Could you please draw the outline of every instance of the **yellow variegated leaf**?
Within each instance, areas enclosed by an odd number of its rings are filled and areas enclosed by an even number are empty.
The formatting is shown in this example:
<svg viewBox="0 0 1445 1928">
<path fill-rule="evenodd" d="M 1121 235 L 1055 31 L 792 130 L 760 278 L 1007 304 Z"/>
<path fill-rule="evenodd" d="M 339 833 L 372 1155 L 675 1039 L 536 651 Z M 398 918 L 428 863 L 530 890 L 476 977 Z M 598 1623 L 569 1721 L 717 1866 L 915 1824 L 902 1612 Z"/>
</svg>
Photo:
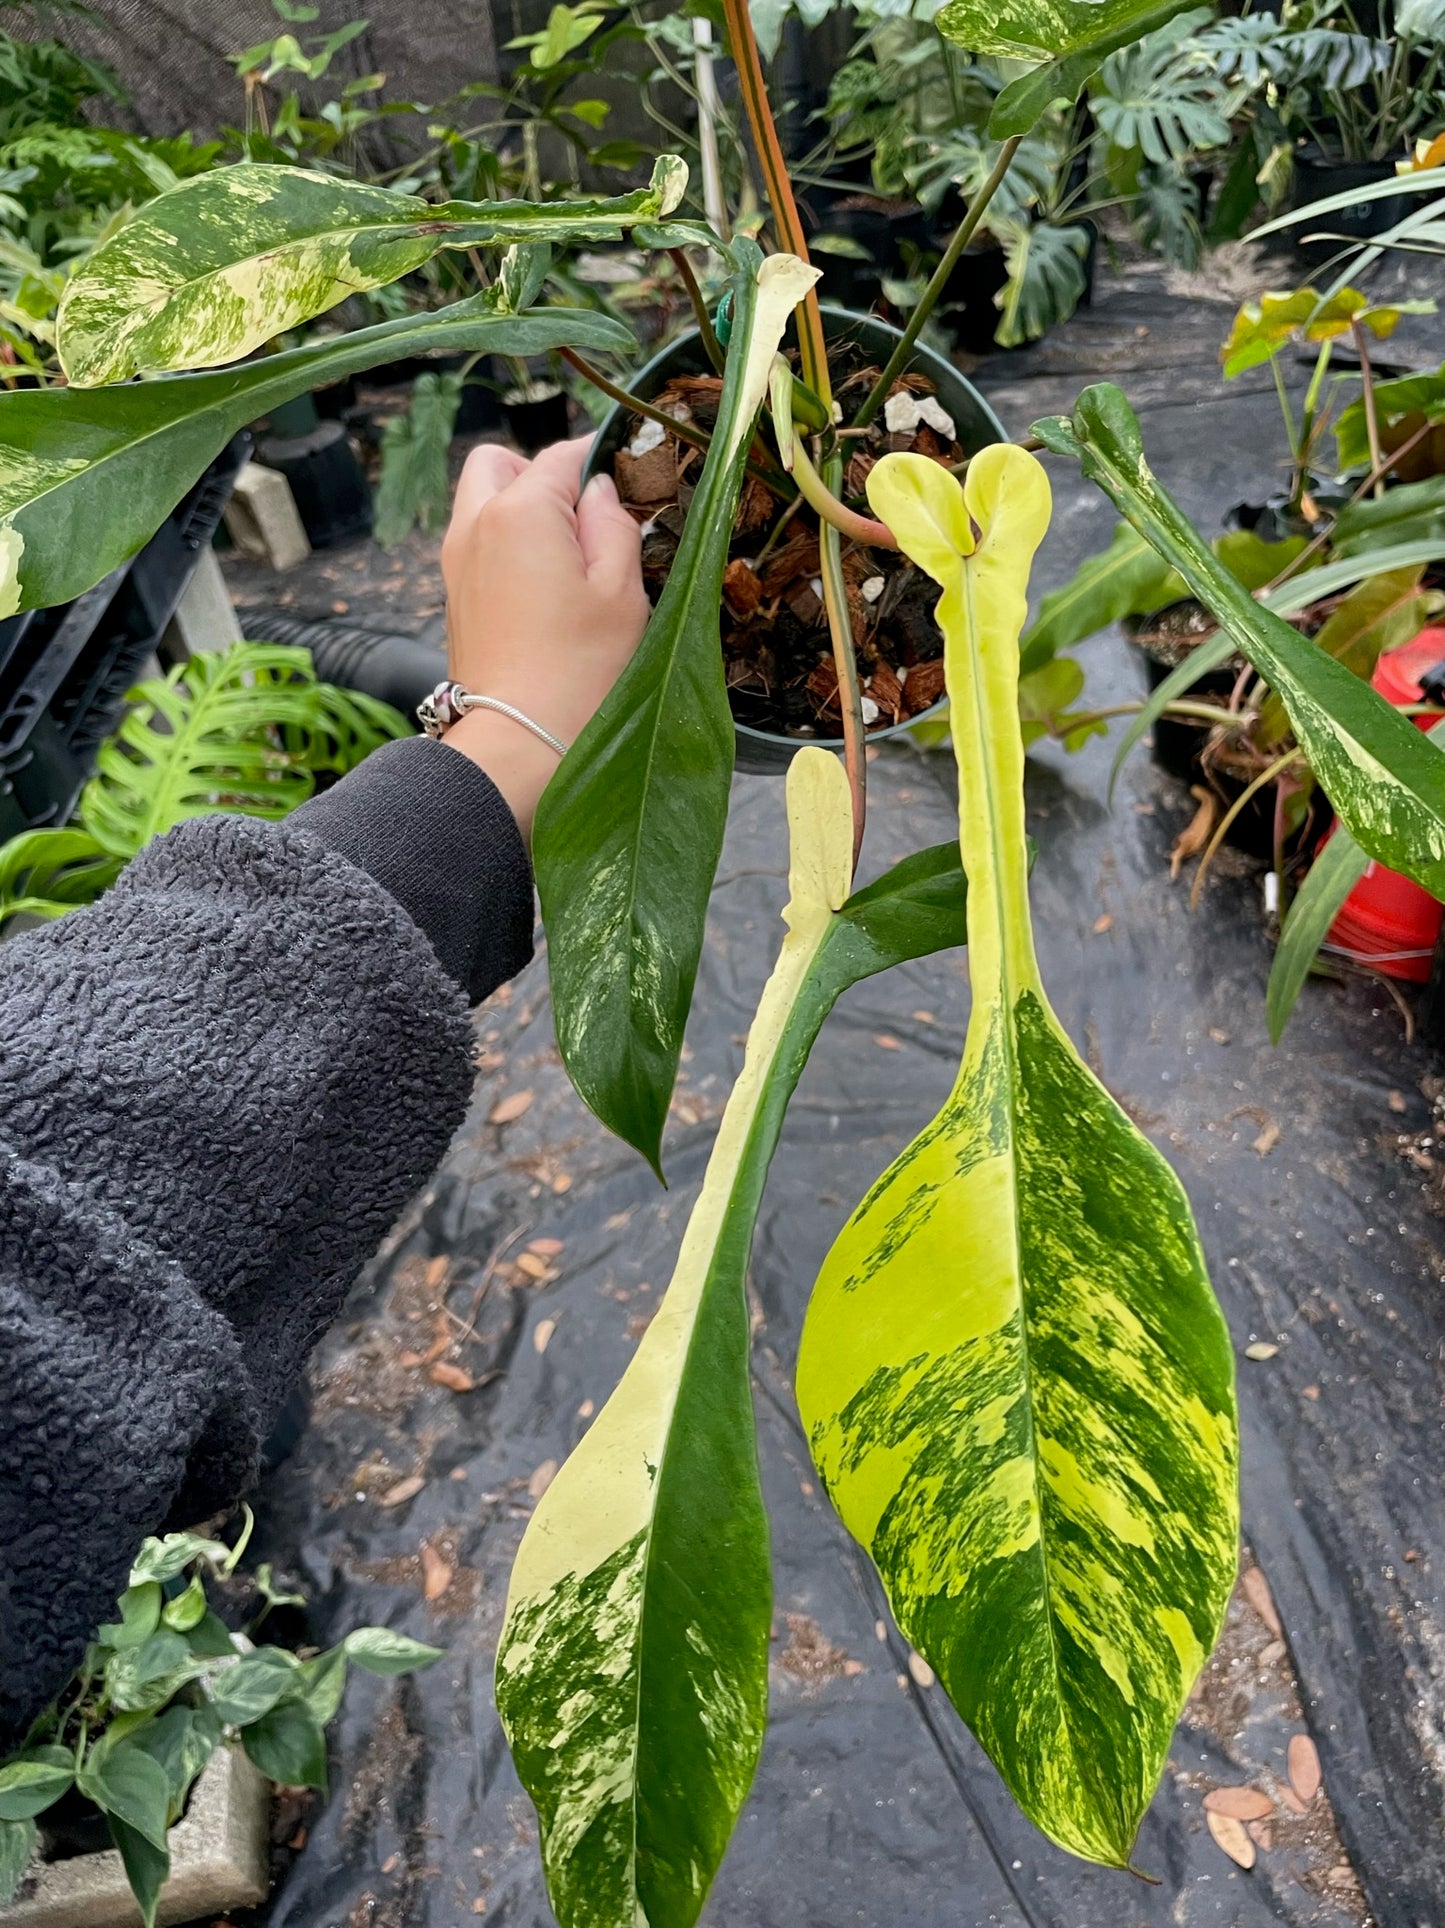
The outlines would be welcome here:
<svg viewBox="0 0 1445 1928">
<path fill-rule="evenodd" d="M 938 607 L 960 780 L 960 843 L 966 876 L 973 1008 L 959 1078 L 943 1110 L 869 1192 L 823 1265 L 804 1328 L 796 1388 L 815 1461 L 842 1518 L 877 1564 L 902 1632 L 925 1655 L 1030 1818 L 1058 1843 L 1096 1862 L 1123 1866 L 1160 1774 L 1178 1712 L 1216 1636 L 1236 1567 L 1237 1451 L 1232 1355 L 1184 1194 L 1173 1174 L 1080 1060 L 1044 996 L 1029 920 L 1017 678 L 1029 567 L 1048 520 L 1050 496 L 1042 467 L 1021 449 L 996 445 L 973 458 L 965 492 L 937 465 L 909 455 L 886 456 L 869 475 L 869 503 L 943 589 Z"/>
</svg>

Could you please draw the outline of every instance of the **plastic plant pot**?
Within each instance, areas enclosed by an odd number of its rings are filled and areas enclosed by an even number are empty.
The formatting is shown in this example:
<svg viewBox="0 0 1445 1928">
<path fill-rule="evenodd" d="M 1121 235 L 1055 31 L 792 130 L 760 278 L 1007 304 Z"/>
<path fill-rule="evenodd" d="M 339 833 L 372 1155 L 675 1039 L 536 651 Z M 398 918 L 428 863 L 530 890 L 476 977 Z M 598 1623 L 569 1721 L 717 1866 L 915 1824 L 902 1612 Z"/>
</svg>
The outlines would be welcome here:
<svg viewBox="0 0 1445 1928">
<path fill-rule="evenodd" d="M 939 354 L 920 343 L 915 346 L 908 367 L 930 377 L 940 402 L 954 420 L 957 440 L 970 456 L 991 443 L 1007 440 L 1007 433 L 989 404 L 967 379 Z M 767 732 L 736 722 L 737 768 L 750 773 L 784 773 L 798 749 L 809 743 L 842 752 L 843 737 L 789 736 Z M 642 400 L 650 399 L 678 375 L 713 373 L 695 329 L 669 343 L 636 374 L 629 386 Z M 883 365 L 900 338 L 900 331 L 874 317 L 823 305 L 821 313 L 829 347 L 856 343 L 868 360 Z M 611 409 L 600 424 L 585 474 L 609 471 L 627 432 L 627 411 L 619 404 Z M 901 735 L 945 710 L 946 698 L 904 722 L 867 731 L 869 743 Z"/>
<path fill-rule="evenodd" d="M 558 441 L 567 439 L 569 430 L 568 400 L 564 390 L 552 384 L 534 384 L 526 391 L 510 390 L 502 396 L 502 410 L 509 433 L 523 453 L 530 455 Z"/>
</svg>

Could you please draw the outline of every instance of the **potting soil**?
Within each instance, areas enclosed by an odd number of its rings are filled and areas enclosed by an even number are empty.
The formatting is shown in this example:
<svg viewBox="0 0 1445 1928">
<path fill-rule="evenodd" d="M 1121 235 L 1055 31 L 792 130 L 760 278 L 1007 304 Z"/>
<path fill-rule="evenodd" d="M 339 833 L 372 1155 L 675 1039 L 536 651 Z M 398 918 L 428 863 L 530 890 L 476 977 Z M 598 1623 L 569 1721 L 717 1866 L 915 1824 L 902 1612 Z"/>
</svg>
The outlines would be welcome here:
<svg viewBox="0 0 1445 1928">
<path fill-rule="evenodd" d="M 892 1627 L 875 1574 L 833 1517 L 810 1466 L 790 1387 L 811 1279 L 846 1213 L 946 1093 L 968 1011 L 965 955 L 935 957 L 857 987 L 829 1021 L 791 1109 L 758 1224 L 752 1267 L 755 1397 L 776 1570 L 771 1724 L 755 1784 L 703 1919 L 719 1928 L 1260 1928 L 1270 1923 L 1426 1928 L 1445 1919 L 1445 1500 L 1442 1496 L 1443 1230 L 1426 1197 L 1430 1111 L 1418 1084 L 1439 1068 L 1372 984 L 1309 985 L 1280 1050 L 1267 1043 L 1263 998 L 1270 961 L 1257 871 L 1217 869 L 1195 914 L 1167 856 L 1194 804 L 1138 752 L 1110 811 L 1104 796 L 1113 743 L 1093 741 L 1075 758 L 1049 747 L 1032 756 L 1028 822 L 1039 847 L 1032 891 L 1044 974 L 1062 1021 L 1103 1080 L 1177 1167 L 1190 1193 L 1239 1358 L 1246 1569 L 1221 1645 L 1184 1717 L 1135 1857 L 1159 1886 L 1073 1861 L 1030 1828 L 930 1676 Z M 668 1192 L 573 1097 L 553 1046 L 544 957 L 478 1015 L 483 1067 L 470 1119 L 433 1184 L 397 1228 L 315 1360 L 312 1414 L 293 1452 L 261 1490 L 258 1552 L 312 1593 L 311 1637 L 329 1642 L 357 1623 L 386 1622 L 447 1649 L 442 1663 L 399 1683 L 354 1677 L 334 1733 L 332 1794 L 263 1919 L 277 1928 L 546 1928 L 534 1816 L 499 1733 L 490 1677 L 510 1565 L 532 1504 L 617 1382 L 665 1288 L 752 1012 L 781 935 L 786 840 L 778 780 L 739 777 L 667 1148 Z M 1273 487 L 1281 451 L 1266 370 L 1221 387 L 1216 353 L 1238 299 L 1279 276 L 1237 264 L 1172 293 L 1158 270 L 1134 269 L 1040 348 L 987 365 L 979 382 L 1015 434 L 1101 377 L 1125 386 L 1160 474 L 1206 531 L 1240 495 Z M 872 763 L 867 873 L 955 832 L 951 761 L 888 744 Z M 1055 519 L 1035 580 L 1041 593 L 1107 541 L 1115 518 L 1102 496 L 1054 460 Z M 1207 1828 L 1204 1794 L 1237 1783 L 1265 1791 L 1271 1805 L 1232 1860 Z M 1091 705 L 1139 697 L 1139 663 L 1116 633 L 1083 648 Z M 1300 1734 L 1318 1748 L 1324 1791 L 1304 1801 L 1287 1778 L 1287 1745 Z"/>
</svg>

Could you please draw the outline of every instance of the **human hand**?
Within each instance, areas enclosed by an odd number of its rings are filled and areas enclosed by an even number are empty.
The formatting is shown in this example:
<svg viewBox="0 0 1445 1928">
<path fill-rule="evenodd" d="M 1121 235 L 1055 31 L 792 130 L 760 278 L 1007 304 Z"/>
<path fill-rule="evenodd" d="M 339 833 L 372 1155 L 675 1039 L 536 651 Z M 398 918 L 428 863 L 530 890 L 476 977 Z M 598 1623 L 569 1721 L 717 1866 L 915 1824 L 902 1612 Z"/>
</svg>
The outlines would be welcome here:
<svg viewBox="0 0 1445 1928">
<path fill-rule="evenodd" d="M 468 456 L 441 553 L 447 595 L 449 675 L 470 691 L 508 701 L 568 745 L 574 741 L 628 663 L 645 628 L 650 610 L 641 577 L 639 527 L 621 504 L 611 478 L 598 476 L 578 496 L 589 438 L 553 445 L 531 461 L 498 445 L 482 445 Z M 444 742 L 474 759 L 499 788 L 528 841 L 537 803 L 558 762 L 556 753 L 521 725 L 497 712 L 471 711 L 446 731 Z"/>
</svg>

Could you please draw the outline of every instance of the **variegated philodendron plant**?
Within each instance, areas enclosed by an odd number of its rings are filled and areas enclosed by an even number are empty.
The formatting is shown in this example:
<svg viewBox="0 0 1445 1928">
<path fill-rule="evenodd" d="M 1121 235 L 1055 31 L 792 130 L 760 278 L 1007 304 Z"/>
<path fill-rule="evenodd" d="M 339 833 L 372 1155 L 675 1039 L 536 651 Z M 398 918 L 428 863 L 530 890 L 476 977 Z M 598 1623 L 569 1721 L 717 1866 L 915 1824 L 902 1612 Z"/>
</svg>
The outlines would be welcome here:
<svg viewBox="0 0 1445 1928">
<path fill-rule="evenodd" d="M 697 1918 L 750 1784 L 765 1724 L 770 1595 L 768 1547 L 750 1405 L 745 1277 L 756 1212 L 789 1097 L 825 1017 L 844 988 L 895 963 L 969 941 L 974 1008 L 950 1099 L 865 1197 L 823 1266 L 803 1332 L 797 1392 L 816 1466 L 844 1522 L 876 1564 L 896 1615 L 1039 1828 L 1078 1855 L 1123 1868 L 1161 1771 L 1174 1721 L 1217 1632 L 1235 1569 L 1237 1444 L 1231 1349 L 1178 1181 L 1082 1063 L 1048 1005 L 1030 932 L 1017 686 L 1028 574 L 1050 507 L 1043 467 L 1008 445 L 974 455 L 965 486 L 924 457 L 886 456 L 868 477 L 870 504 L 909 558 L 937 582 L 960 792 L 959 842 L 918 853 L 854 891 L 850 784 L 827 751 L 803 748 L 786 783 L 792 861 L 785 933 L 663 1305 L 615 1393 L 537 1507 L 516 1563 L 497 1667 L 497 1704 L 540 1819 L 548 1888 L 563 1928 L 686 1928 Z M 235 430 L 300 392 L 404 353 L 629 349 L 621 323 L 546 298 L 551 246 L 629 234 L 642 246 L 722 245 L 677 215 L 686 171 L 664 160 L 647 189 L 604 201 L 438 205 L 296 169 L 241 165 L 189 181 L 147 204 L 76 271 L 57 322 L 68 386 L 0 395 L 0 615 L 75 598 L 137 550 Z M 718 638 L 719 592 L 743 479 L 781 338 L 815 271 L 741 239 L 728 246 L 730 330 L 720 408 L 675 564 L 631 667 L 560 766 L 538 812 L 535 849 L 561 1049 L 578 1090 L 606 1122 L 657 1164 L 724 826 L 734 748 Z M 1035 435 L 1081 463 L 1267 679 L 1359 849 L 1445 892 L 1445 759 L 1409 722 L 1227 576 L 1150 472 L 1123 395 L 1101 387 Z M 410 272 L 440 249 L 505 248 L 485 289 L 444 309 L 257 354 L 346 299 Z M 1153 0 L 1053 7 L 1053 90 Z"/>
</svg>

